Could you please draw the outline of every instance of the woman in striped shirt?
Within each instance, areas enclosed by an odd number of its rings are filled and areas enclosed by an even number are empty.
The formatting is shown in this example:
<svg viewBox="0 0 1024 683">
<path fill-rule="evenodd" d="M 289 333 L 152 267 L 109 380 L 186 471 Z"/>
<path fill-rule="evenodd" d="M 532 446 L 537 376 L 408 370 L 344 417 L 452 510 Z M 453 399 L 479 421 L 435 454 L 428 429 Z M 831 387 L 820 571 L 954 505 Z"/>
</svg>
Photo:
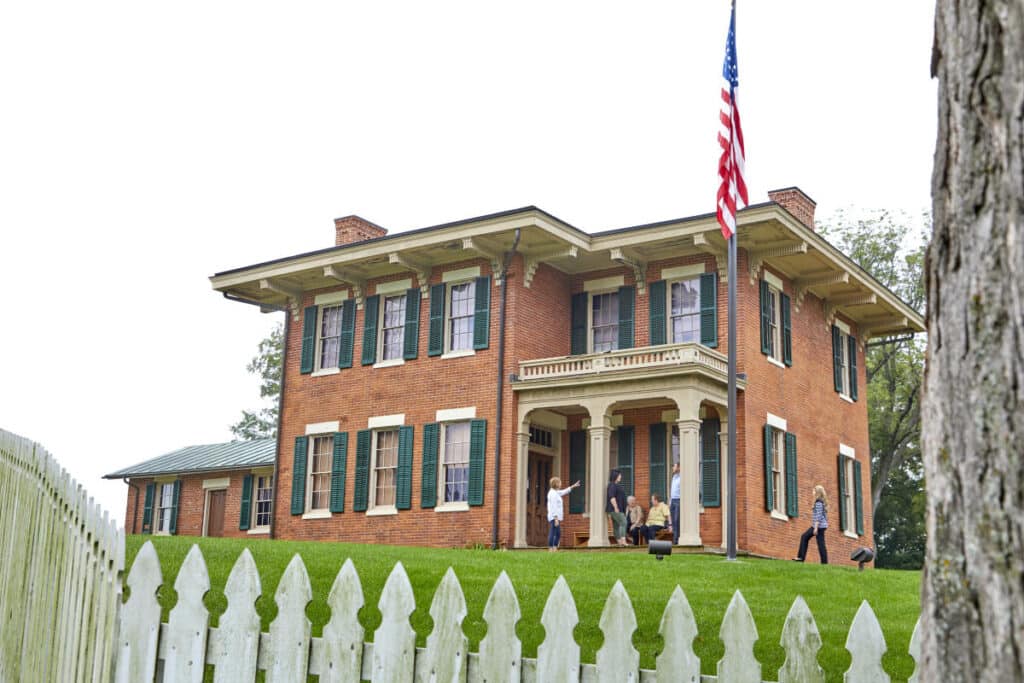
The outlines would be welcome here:
<svg viewBox="0 0 1024 683">
<path fill-rule="evenodd" d="M 798 554 L 794 561 L 804 562 L 809 541 L 812 536 L 816 537 L 821 564 L 828 564 L 827 550 L 824 536 L 824 532 L 828 527 L 827 515 L 828 505 L 827 497 L 824 488 L 818 484 L 814 489 L 814 501 L 812 513 L 812 526 L 802 534 Z"/>
</svg>

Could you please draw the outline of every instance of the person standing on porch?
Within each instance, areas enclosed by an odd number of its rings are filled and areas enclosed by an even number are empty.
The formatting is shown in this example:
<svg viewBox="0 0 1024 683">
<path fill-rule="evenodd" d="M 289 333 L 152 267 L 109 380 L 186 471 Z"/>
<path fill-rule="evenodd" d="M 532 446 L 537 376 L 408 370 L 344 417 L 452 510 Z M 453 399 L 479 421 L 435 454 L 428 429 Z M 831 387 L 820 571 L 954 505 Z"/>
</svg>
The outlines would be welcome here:
<svg viewBox="0 0 1024 683">
<path fill-rule="evenodd" d="M 566 489 L 560 489 L 561 481 L 559 477 L 552 477 L 549 483 L 550 487 L 547 496 L 547 516 L 549 523 L 548 547 L 550 552 L 557 551 L 561 536 L 561 524 L 563 520 L 563 502 L 562 498 L 580 485 L 579 480 Z"/>
<path fill-rule="evenodd" d="M 626 547 L 626 494 L 620 483 L 621 479 L 621 472 L 616 469 L 611 469 L 606 496 L 606 511 L 612 524 L 613 535 L 618 545 Z"/>
<path fill-rule="evenodd" d="M 680 504 L 680 471 L 679 462 L 673 464 L 672 474 L 670 486 L 670 517 L 673 536 L 673 545 L 677 545 L 679 538 Z"/>
<path fill-rule="evenodd" d="M 812 536 L 816 537 L 821 564 L 828 564 L 828 558 L 824 532 L 828 528 L 827 513 L 828 503 L 826 494 L 822 485 L 816 485 L 813 490 L 814 502 L 812 512 L 812 526 L 802 534 L 798 554 L 793 560 L 803 562 L 807 552 L 809 541 Z"/>
</svg>

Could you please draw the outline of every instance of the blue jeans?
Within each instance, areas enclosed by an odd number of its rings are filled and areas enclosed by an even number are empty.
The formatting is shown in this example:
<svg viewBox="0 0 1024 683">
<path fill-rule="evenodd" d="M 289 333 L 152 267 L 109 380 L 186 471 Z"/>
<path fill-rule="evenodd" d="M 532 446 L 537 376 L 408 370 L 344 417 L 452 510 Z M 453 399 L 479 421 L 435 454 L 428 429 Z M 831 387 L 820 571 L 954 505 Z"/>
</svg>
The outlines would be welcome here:
<svg viewBox="0 0 1024 683">
<path fill-rule="evenodd" d="M 679 522 L 680 506 L 680 501 L 677 497 L 670 500 L 670 514 L 672 526 L 673 538 L 673 545 L 678 544 L 680 524 Z"/>
<path fill-rule="evenodd" d="M 560 523 L 556 524 L 556 520 L 550 520 L 549 523 L 548 547 L 556 547 L 560 545 L 561 527 Z"/>
</svg>

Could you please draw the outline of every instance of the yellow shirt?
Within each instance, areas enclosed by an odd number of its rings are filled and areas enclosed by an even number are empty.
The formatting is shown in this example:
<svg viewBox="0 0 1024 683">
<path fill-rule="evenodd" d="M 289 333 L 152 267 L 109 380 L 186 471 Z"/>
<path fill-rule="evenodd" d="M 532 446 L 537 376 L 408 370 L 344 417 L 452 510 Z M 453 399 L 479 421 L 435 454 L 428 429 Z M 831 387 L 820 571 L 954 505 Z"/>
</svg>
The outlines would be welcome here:
<svg viewBox="0 0 1024 683">
<path fill-rule="evenodd" d="M 670 515 L 669 507 L 663 502 L 653 506 L 648 513 L 647 526 L 668 526 L 668 522 Z"/>
</svg>

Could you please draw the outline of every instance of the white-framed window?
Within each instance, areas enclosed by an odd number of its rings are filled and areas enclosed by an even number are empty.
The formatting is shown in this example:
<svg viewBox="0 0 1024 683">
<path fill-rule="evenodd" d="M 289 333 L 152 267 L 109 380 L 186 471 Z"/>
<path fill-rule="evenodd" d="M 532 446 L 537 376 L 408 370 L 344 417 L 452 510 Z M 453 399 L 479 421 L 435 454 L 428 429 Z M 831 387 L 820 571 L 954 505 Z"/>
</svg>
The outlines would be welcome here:
<svg viewBox="0 0 1024 683">
<path fill-rule="evenodd" d="M 251 529 L 268 528 L 271 520 L 273 489 L 273 476 L 269 474 L 259 474 L 253 476 L 253 499 Z"/>
<path fill-rule="evenodd" d="M 331 368 L 336 368 L 339 363 L 340 344 L 342 315 L 342 305 L 319 306 L 319 319 L 317 341 L 318 346 L 316 370 Z"/>
<path fill-rule="evenodd" d="M 770 477 L 769 483 L 771 487 L 773 504 L 772 513 L 786 517 L 786 494 L 785 463 L 786 431 L 777 427 L 771 427 L 771 437 L 772 445 L 771 450 Z"/>
<path fill-rule="evenodd" d="M 851 395 L 850 358 L 849 354 L 850 346 L 850 329 L 843 324 L 837 322 L 839 344 L 836 350 L 835 361 L 839 365 L 838 375 L 841 379 L 841 384 L 840 395 L 844 398 L 852 400 Z"/>
<path fill-rule="evenodd" d="M 307 511 L 328 510 L 331 484 L 331 470 L 333 454 L 333 435 L 314 435 L 309 438 L 310 444 L 309 463 L 307 469 Z"/>
<path fill-rule="evenodd" d="M 451 284 L 447 289 L 448 302 L 446 307 L 447 319 L 446 352 L 473 350 L 473 330 L 475 310 L 475 280 Z"/>
<path fill-rule="evenodd" d="M 782 348 L 780 315 L 781 311 L 780 298 L 780 291 L 770 282 L 767 287 L 768 295 L 766 303 L 767 309 L 767 321 L 769 325 L 768 342 L 768 357 L 776 361 L 782 362 Z"/>
<path fill-rule="evenodd" d="M 466 421 L 443 423 L 443 434 L 439 472 L 443 503 L 463 503 L 468 501 L 468 491 L 470 448 L 470 422 Z"/>
<path fill-rule="evenodd" d="M 381 318 L 381 345 L 379 358 L 385 361 L 403 358 L 405 323 L 406 313 L 406 294 L 383 297 L 383 314 Z"/>
<path fill-rule="evenodd" d="M 156 532 L 169 534 L 171 531 L 171 520 L 173 512 L 174 502 L 174 483 L 158 483 L 156 488 L 157 516 Z"/>
<path fill-rule="evenodd" d="M 852 453 L 842 453 L 842 459 L 845 478 L 845 486 L 841 492 L 841 499 L 839 503 L 844 511 L 843 518 L 844 523 L 842 531 L 848 534 L 856 536 L 856 519 L 854 473 L 854 464 L 855 460 L 854 455 Z"/>
<path fill-rule="evenodd" d="M 399 436 L 399 429 L 377 430 L 373 434 L 372 457 L 369 488 L 372 497 L 369 508 L 395 507 L 396 501 Z"/>
<path fill-rule="evenodd" d="M 669 307 L 671 338 L 672 343 L 694 342 L 699 344 L 701 336 L 700 313 L 700 276 L 672 282 L 670 286 Z"/>
<path fill-rule="evenodd" d="M 590 310 L 591 322 L 591 352 L 598 353 L 618 349 L 619 333 L 619 300 L 617 291 L 598 293 L 592 293 Z"/>
</svg>

